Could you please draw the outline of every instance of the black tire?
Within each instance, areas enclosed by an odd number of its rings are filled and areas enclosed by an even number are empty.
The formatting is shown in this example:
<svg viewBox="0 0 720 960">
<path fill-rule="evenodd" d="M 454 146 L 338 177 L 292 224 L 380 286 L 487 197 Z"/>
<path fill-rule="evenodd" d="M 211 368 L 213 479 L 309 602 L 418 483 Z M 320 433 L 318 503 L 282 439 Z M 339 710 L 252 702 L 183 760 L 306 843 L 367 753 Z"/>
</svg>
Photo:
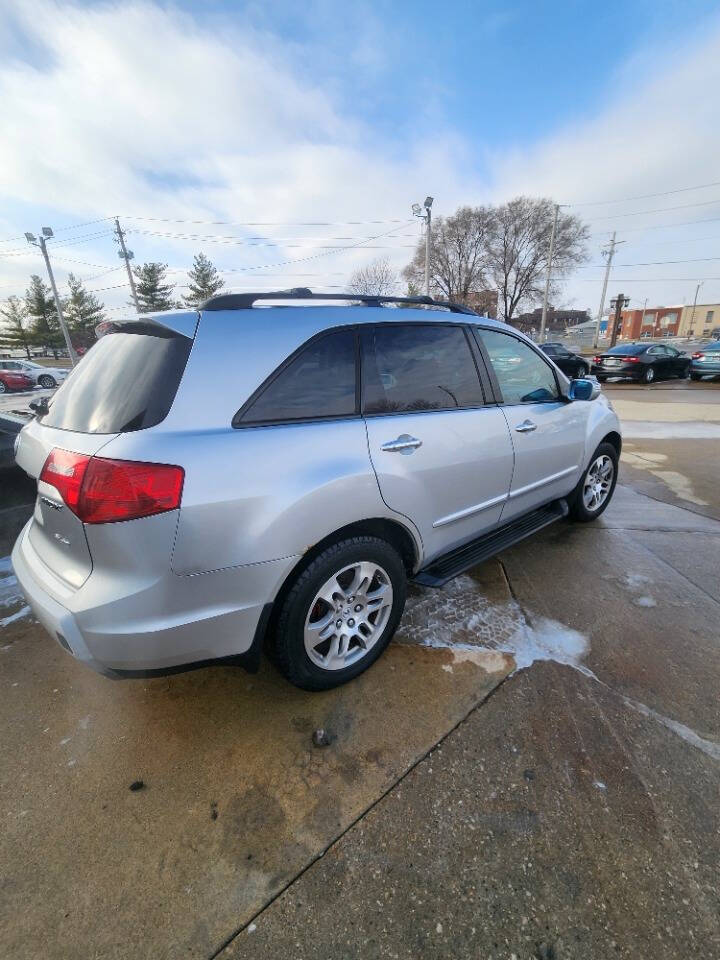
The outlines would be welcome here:
<svg viewBox="0 0 720 960">
<path fill-rule="evenodd" d="M 47 374 L 45 375 L 41 375 L 38 379 L 38 384 L 45 389 L 50 389 L 54 388 L 57 384 L 55 379 L 51 375 Z"/>
<path fill-rule="evenodd" d="M 603 383 L 605 383 L 607 378 L 603 376 L 597 376 L 597 378 L 598 382 Z"/>
<path fill-rule="evenodd" d="M 402 559 L 394 547 L 384 540 L 374 537 L 364 536 L 343 540 L 327 548 L 300 573 L 282 601 L 277 619 L 273 647 L 273 660 L 287 679 L 298 688 L 313 691 L 327 690 L 348 682 L 363 672 L 377 660 L 389 643 L 402 616 L 406 599 L 407 579 Z M 392 587 L 393 597 L 391 609 L 380 635 L 364 656 L 346 668 L 334 670 L 324 669 L 311 660 L 305 647 L 305 624 L 318 591 L 337 572 L 348 566 L 363 561 L 373 562 L 385 571 Z"/>
<path fill-rule="evenodd" d="M 641 379 L 643 383 L 647 384 L 651 383 L 655 381 L 656 377 L 655 371 L 652 365 L 648 365 L 643 373 Z"/>
<path fill-rule="evenodd" d="M 575 489 L 568 498 L 569 514 L 570 519 L 577 522 L 591 522 L 598 518 L 606 509 L 612 498 L 617 481 L 618 473 L 618 455 L 616 449 L 612 444 L 603 442 L 597 448 L 593 454 Z M 594 509 L 588 509 L 584 502 L 583 493 L 586 478 L 590 470 L 599 458 L 604 456 L 609 457 L 613 465 L 613 474 L 609 492 L 598 508 Z"/>
<path fill-rule="evenodd" d="M 690 364 L 687 364 L 679 375 L 679 379 L 688 379 L 690 375 Z"/>
<path fill-rule="evenodd" d="M 699 373 L 691 372 L 690 372 L 689 376 L 692 381 L 697 381 L 701 380 L 701 376 Z"/>
<path fill-rule="evenodd" d="M 7 388 L 5 384 L 1 379 L 0 382 L 0 394 L 6 393 L 7 389 Z"/>
</svg>

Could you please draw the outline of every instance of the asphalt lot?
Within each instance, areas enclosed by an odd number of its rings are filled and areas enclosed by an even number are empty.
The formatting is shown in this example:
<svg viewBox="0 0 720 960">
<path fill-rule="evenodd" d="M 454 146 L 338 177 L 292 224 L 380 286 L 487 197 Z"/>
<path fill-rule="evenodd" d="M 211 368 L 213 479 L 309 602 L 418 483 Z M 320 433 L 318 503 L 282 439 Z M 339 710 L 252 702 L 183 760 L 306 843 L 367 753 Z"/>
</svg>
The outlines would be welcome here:
<svg viewBox="0 0 720 960">
<path fill-rule="evenodd" d="M 642 387 L 607 383 L 605 389 L 623 420 L 626 437 L 617 496 L 601 521 L 584 527 L 560 523 L 438 591 L 413 589 L 401 630 L 385 656 L 357 682 L 326 694 L 307 694 L 288 686 L 267 663 L 256 677 L 224 667 L 153 681 L 109 682 L 74 663 L 25 613 L 6 564 L 0 561 L 0 702 L 3 826 L 0 835 L 0 943 L 11 958 L 340 957 L 646 958 L 720 957 L 720 709 L 717 695 L 720 666 L 718 575 L 720 564 L 720 383 L 670 383 Z M 27 510 L 21 504 L 3 514 L 4 550 Z M 332 735 L 330 747 L 315 748 L 310 735 L 320 725 Z"/>
</svg>

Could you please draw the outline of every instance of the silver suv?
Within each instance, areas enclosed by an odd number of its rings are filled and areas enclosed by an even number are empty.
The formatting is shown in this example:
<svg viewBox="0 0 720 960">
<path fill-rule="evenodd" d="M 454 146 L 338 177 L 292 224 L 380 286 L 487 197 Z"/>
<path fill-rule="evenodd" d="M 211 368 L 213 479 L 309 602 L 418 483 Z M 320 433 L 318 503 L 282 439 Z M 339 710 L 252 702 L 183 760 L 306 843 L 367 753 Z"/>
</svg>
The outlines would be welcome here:
<svg viewBox="0 0 720 960">
<path fill-rule="evenodd" d="M 408 579 L 434 587 L 567 514 L 579 521 L 594 520 L 605 509 L 614 491 L 621 440 L 618 420 L 595 382 L 567 380 L 547 356 L 514 329 L 454 304 L 415 299 L 329 297 L 295 289 L 274 294 L 217 296 L 197 311 L 157 314 L 99 326 L 99 340 L 74 373 L 19 435 L 16 462 L 39 483 L 34 515 L 19 536 L 11 558 L 18 579 L 38 619 L 68 652 L 108 676 L 146 676 L 230 661 L 256 670 L 264 644 L 288 679 L 304 689 L 325 689 L 354 678 L 382 654 L 402 616 Z"/>
</svg>

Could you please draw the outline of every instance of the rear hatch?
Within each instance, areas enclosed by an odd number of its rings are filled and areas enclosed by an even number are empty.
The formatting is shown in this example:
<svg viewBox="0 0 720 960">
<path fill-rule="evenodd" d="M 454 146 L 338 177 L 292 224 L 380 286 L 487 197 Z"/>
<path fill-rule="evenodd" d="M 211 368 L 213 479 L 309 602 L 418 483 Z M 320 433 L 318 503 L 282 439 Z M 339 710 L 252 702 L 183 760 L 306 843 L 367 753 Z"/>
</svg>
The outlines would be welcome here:
<svg viewBox="0 0 720 960">
<path fill-rule="evenodd" d="M 84 583 L 92 569 L 92 559 L 83 522 L 68 505 L 66 486 L 72 479 L 72 458 L 65 457 L 63 451 L 94 458 L 119 434 L 147 429 L 160 423 L 168 414 L 183 374 L 198 321 L 196 311 L 145 317 L 134 320 L 101 324 L 97 331 L 100 338 L 50 400 L 46 412 L 42 412 L 19 433 L 16 461 L 25 472 L 38 480 L 38 495 L 29 535 L 30 543 L 39 560 L 67 587 L 76 589 Z M 61 466 L 41 480 L 43 469 L 53 449 L 61 452 Z M 55 475 L 58 486 L 51 482 Z"/>
</svg>

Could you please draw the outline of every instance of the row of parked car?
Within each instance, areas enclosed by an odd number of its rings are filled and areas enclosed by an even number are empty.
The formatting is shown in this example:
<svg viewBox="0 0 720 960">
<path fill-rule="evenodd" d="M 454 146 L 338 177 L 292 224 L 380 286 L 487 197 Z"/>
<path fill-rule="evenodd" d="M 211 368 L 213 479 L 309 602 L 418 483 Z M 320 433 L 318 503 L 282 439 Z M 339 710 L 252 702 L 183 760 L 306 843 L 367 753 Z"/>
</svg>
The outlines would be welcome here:
<svg viewBox="0 0 720 960">
<path fill-rule="evenodd" d="M 0 394 L 13 390 L 23 391 L 33 389 L 36 385 L 46 389 L 53 389 L 64 381 L 70 370 L 58 367 L 50 367 L 28 360 L 0 359 Z"/>
<path fill-rule="evenodd" d="M 651 384 L 654 380 L 676 378 L 699 380 L 704 376 L 720 376 L 720 341 L 713 341 L 708 345 L 690 356 L 667 344 L 640 342 L 618 345 L 590 359 L 574 354 L 560 343 L 548 342 L 539 346 L 569 378 L 578 378 L 593 373 L 601 383 L 611 377 L 624 378 Z"/>
</svg>

